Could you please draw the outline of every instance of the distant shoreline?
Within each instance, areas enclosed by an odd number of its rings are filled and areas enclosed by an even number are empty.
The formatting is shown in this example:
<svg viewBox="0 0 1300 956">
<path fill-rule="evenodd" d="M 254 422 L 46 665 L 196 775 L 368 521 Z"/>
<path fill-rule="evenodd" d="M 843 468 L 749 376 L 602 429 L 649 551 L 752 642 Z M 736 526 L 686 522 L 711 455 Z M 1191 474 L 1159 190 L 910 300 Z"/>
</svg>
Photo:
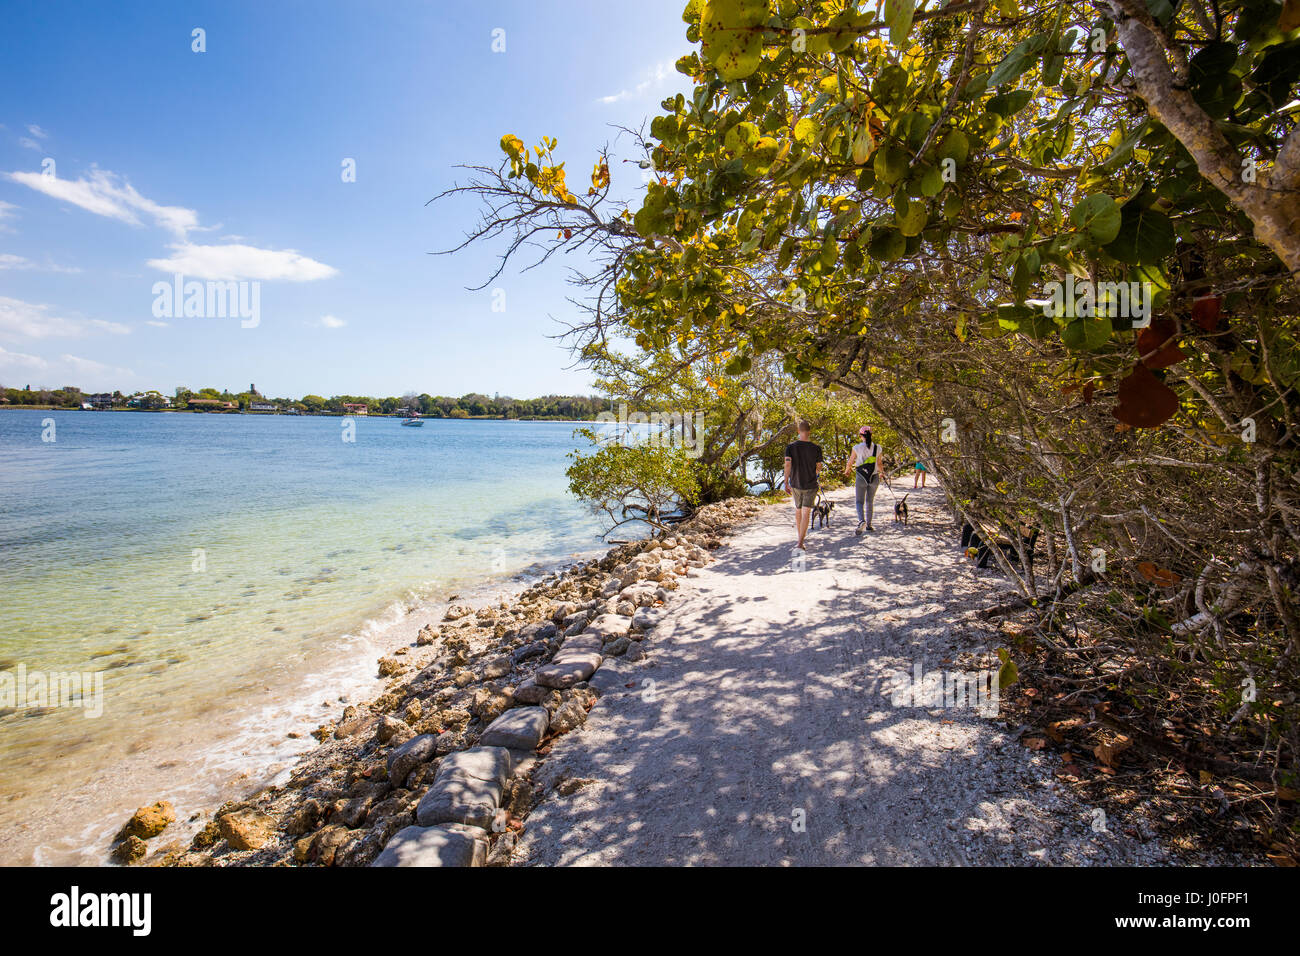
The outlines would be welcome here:
<svg viewBox="0 0 1300 956">
<path fill-rule="evenodd" d="M 136 408 L 86 409 L 63 406 L 43 405 L 10 405 L 0 405 L 0 411 L 19 410 L 69 412 L 83 412 L 89 414 L 112 413 L 243 416 L 296 418 L 343 417 L 404 420 L 410 416 L 397 414 L 373 414 L 359 415 L 331 412 L 289 414 L 281 412 L 243 411 L 234 410 L 222 411 L 206 411 L 194 409 L 144 409 Z M 504 418 L 499 416 L 436 417 L 432 416 L 420 416 L 419 420 L 425 422 L 486 421 L 507 422 L 543 422 L 581 424 L 597 423 L 598 419 L 570 419 L 543 417 Z"/>
</svg>

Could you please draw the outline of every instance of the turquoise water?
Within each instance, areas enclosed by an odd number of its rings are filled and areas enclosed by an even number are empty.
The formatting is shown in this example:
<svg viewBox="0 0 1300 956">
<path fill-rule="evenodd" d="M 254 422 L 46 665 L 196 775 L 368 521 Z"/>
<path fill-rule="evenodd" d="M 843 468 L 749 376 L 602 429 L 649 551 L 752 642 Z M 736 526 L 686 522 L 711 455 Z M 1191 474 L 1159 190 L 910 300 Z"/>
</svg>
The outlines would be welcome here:
<svg viewBox="0 0 1300 956">
<path fill-rule="evenodd" d="M 96 673 L 102 681 L 102 716 L 86 717 L 95 707 L 0 708 L 0 862 L 100 862 L 109 832 L 140 803 L 172 798 L 181 817 L 257 781 L 267 765 L 284 764 L 312 742 L 286 740 L 341 710 L 340 695 L 356 700 L 375 689 L 373 659 L 397 643 L 453 593 L 508 586 L 509 579 L 587 555 L 600 547 L 598 521 L 566 493 L 566 453 L 578 446 L 573 423 L 427 421 L 422 428 L 402 428 L 396 419 L 355 418 L 351 442 L 340 418 L 6 410 L 0 421 L 0 671 Z"/>
</svg>

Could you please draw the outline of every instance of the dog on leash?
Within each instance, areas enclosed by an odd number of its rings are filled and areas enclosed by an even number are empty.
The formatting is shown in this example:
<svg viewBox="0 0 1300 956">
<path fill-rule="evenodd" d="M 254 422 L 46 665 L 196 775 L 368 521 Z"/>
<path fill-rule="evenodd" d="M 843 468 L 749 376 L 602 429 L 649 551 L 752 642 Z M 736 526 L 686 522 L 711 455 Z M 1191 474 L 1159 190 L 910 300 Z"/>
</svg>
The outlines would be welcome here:
<svg viewBox="0 0 1300 956">
<path fill-rule="evenodd" d="M 903 523 L 906 527 L 908 520 L 908 511 L 906 501 L 910 494 L 905 494 L 903 498 L 895 503 L 894 510 L 894 519 L 895 523 Z"/>
<path fill-rule="evenodd" d="M 829 525 L 830 515 L 834 506 L 834 502 L 826 501 L 819 494 L 813 507 L 812 522 L 812 527 L 817 527 L 820 520 L 820 527 L 824 528 Z"/>
</svg>

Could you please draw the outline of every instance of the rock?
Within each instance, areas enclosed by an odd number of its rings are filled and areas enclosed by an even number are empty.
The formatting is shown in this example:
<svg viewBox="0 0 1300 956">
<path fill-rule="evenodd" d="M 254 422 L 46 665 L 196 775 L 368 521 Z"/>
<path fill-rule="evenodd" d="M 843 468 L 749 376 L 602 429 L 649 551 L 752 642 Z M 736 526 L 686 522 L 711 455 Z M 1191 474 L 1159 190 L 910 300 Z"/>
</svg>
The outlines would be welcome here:
<svg viewBox="0 0 1300 956">
<path fill-rule="evenodd" d="M 386 715 L 380 717 L 377 722 L 375 735 L 377 741 L 381 744 L 393 743 L 400 744 L 409 740 L 415 735 L 410 726 L 400 719 Z"/>
<path fill-rule="evenodd" d="M 483 672 L 484 679 L 496 679 L 507 676 L 513 670 L 513 661 L 509 655 L 501 655 L 490 660 L 484 665 Z"/>
<path fill-rule="evenodd" d="M 508 692 L 503 692 L 491 687 L 481 687 L 474 692 L 474 698 L 470 703 L 469 708 L 471 713 L 485 724 L 489 724 L 506 712 L 515 701 Z"/>
<path fill-rule="evenodd" d="M 499 804 L 500 795 L 510 771 L 512 759 L 508 751 L 501 747 L 476 747 L 445 758 L 431 787 L 416 807 L 416 820 L 422 826 L 432 826 L 443 823 L 454 822 L 486 827 L 491 824 Z"/>
<path fill-rule="evenodd" d="M 501 833 L 490 849 L 486 863 L 487 866 L 508 866 L 519 836 L 515 832 L 507 830 Z"/>
<path fill-rule="evenodd" d="M 482 830 L 479 837 L 468 828 L 443 826 L 424 827 L 412 826 L 399 831 L 370 865 L 374 867 L 468 867 L 485 865 L 487 853 L 487 832 Z"/>
<path fill-rule="evenodd" d="M 321 804 L 315 799 L 309 799 L 289 813 L 285 818 L 284 831 L 288 835 L 297 836 L 309 833 L 319 825 L 323 811 Z"/>
<path fill-rule="evenodd" d="M 447 731 L 437 737 L 437 754 L 443 755 L 467 749 L 470 745 L 470 741 L 464 732 Z"/>
<path fill-rule="evenodd" d="M 448 758 L 440 766 L 435 783 L 447 780 L 472 779 L 494 782 L 499 789 L 504 786 L 511 772 L 512 757 L 504 747 L 480 746 Z"/>
<path fill-rule="evenodd" d="M 530 706 L 515 709 L 507 712 L 494 720 L 486 729 L 480 738 L 479 745 L 486 747 L 504 747 L 509 749 L 531 751 L 536 749 L 546 732 L 550 720 L 545 709 L 539 706 Z"/>
<path fill-rule="evenodd" d="M 532 658 L 543 656 L 548 652 L 549 646 L 546 642 L 542 641 L 532 643 L 528 644 L 514 651 L 512 658 L 512 662 L 516 665 Z"/>
<path fill-rule="evenodd" d="M 623 655 L 623 659 L 629 661 L 638 661 L 642 659 L 646 656 L 646 650 L 640 643 L 632 642 L 626 653 Z"/>
<path fill-rule="evenodd" d="M 410 727 L 418 722 L 423 715 L 423 706 L 420 700 L 416 699 L 409 702 L 403 711 L 403 719 Z"/>
<path fill-rule="evenodd" d="M 571 700 L 562 705 L 551 718 L 551 729 L 558 735 L 564 734 L 583 725 L 587 718 L 587 712 L 577 700 Z"/>
<path fill-rule="evenodd" d="M 373 717 L 353 717 L 338 725 L 334 732 L 335 739 L 346 739 L 366 732 L 377 723 L 377 719 Z"/>
<path fill-rule="evenodd" d="M 220 829 L 215 820 L 209 822 L 201 831 L 194 836 L 191 845 L 193 849 L 200 850 L 212 847 L 221 836 Z"/>
<path fill-rule="evenodd" d="M 436 755 L 438 737 L 431 734 L 423 734 L 412 738 L 389 754 L 386 763 L 389 779 L 398 783 L 404 780 L 415 767 L 432 759 Z"/>
<path fill-rule="evenodd" d="M 616 639 L 605 646 L 604 655 L 615 657 L 624 655 L 629 649 L 633 642 L 627 637 L 622 637 Z"/>
<path fill-rule="evenodd" d="M 341 826 L 332 825 L 324 828 L 312 837 L 307 854 L 307 860 L 313 860 L 325 866 L 334 866 L 336 853 L 352 836 L 353 831 Z M 295 857 L 297 854 L 297 847 L 295 847 Z"/>
<path fill-rule="evenodd" d="M 337 801 L 334 806 L 330 821 L 339 823 L 350 829 L 356 829 L 362 825 L 370 809 L 376 803 L 376 794 L 368 793 L 351 799 Z"/>
<path fill-rule="evenodd" d="M 141 859 L 147 854 L 148 847 L 144 840 L 137 836 L 129 834 L 112 848 L 111 858 L 116 862 L 125 865 L 130 865 Z"/>
<path fill-rule="evenodd" d="M 588 625 L 586 633 L 598 636 L 602 642 L 627 635 L 631 624 L 630 616 L 624 616 L 620 614 L 611 615 L 607 614 L 596 618 Z"/>
<path fill-rule="evenodd" d="M 534 678 L 530 677 L 514 688 L 513 700 L 518 703 L 527 704 L 539 704 L 550 690 L 536 683 Z"/>
<path fill-rule="evenodd" d="M 631 617 L 634 613 L 636 609 L 636 605 L 632 602 L 627 600 L 620 600 L 615 606 L 615 613 L 621 616 Z"/>
<path fill-rule="evenodd" d="M 355 833 L 336 850 L 334 857 L 334 865 L 344 867 L 367 867 L 380 853 L 389 834 L 376 829 L 363 833 Z"/>
<path fill-rule="evenodd" d="M 556 636 L 558 632 L 556 624 L 551 622 L 538 622 L 527 626 L 522 629 L 519 636 L 523 640 L 532 642 L 547 641 Z"/>
<path fill-rule="evenodd" d="M 460 707 L 452 707 L 439 710 L 433 715 L 433 719 L 442 730 L 458 732 L 464 730 L 473 717 L 470 711 Z"/>
<path fill-rule="evenodd" d="M 147 840 L 163 832 L 176 818 L 174 808 L 169 801 L 159 801 L 152 805 L 137 809 L 117 835 L 116 840 L 124 841 L 129 837 L 135 837 L 142 840 Z"/>
<path fill-rule="evenodd" d="M 432 644 L 439 638 L 439 630 L 431 624 L 427 624 L 422 627 L 417 636 L 416 642 L 417 646 L 426 646 Z"/>
<path fill-rule="evenodd" d="M 327 722 L 313 731 L 311 735 L 319 741 L 324 742 L 334 735 L 335 727 L 334 722 Z"/>
<path fill-rule="evenodd" d="M 565 601 L 559 604 L 552 616 L 552 621 L 558 625 L 564 622 L 578 610 L 578 605 L 572 602 Z"/>
<path fill-rule="evenodd" d="M 603 659 L 600 654 L 592 652 L 566 654 L 562 659 L 559 655 L 552 664 L 543 666 L 535 672 L 534 677 L 537 684 L 547 688 L 560 689 L 571 687 L 575 684 L 588 679 L 599 667 Z"/>
<path fill-rule="evenodd" d="M 378 663 L 378 673 L 380 677 L 386 677 L 398 675 L 408 669 L 406 664 L 394 658 L 381 658 Z"/>
<path fill-rule="evenodd" d="M 216 820 L 222 836 L 235 850 L 255 850 L 260 848 L 272 837 L 274 826 L 272 818 L 258 811 L 251 809 L 232 811 L 220 817 Z"/>
<path fill-rule="evenodd" d="M 466 605 L 460 604 L 451 604 L 446 610 L 444 616 L 444 620 L 449 621 L 455 621 L 468 616 L 474 613 L 474 609 Z"/>
</svg>

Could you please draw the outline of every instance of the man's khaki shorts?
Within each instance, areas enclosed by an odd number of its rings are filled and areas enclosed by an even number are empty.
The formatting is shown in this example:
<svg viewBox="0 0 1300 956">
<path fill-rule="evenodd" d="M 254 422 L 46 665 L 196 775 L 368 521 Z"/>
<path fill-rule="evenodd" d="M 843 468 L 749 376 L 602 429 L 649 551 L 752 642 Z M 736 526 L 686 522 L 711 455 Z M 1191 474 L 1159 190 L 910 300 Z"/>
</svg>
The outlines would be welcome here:
<svg viewBox="0 0 1300 956">
<path fill-rule="evenodd" d="M 806 489 L 799 489 L 795 488 L 791 490 L 794 502 L 796 508 L 806 508 L 811 509 L 814 505 L 818 492 L 818 488 Z"/>
</svg>

